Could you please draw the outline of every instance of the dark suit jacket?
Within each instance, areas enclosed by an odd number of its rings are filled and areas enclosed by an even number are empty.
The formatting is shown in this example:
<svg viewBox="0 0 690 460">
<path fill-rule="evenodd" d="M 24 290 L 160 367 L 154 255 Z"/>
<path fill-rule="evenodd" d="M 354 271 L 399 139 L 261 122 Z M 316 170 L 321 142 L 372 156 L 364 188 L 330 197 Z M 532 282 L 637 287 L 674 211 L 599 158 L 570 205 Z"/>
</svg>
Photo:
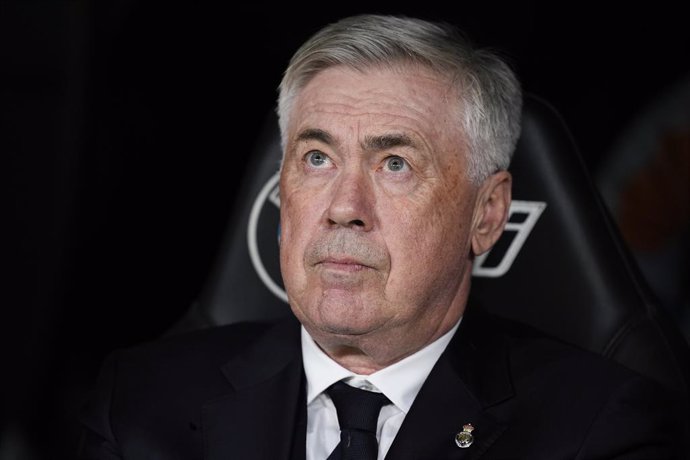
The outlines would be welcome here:
<svg viewBox="0 0 690 460">
<path fill-rule="evenodd" d="M 589 352 L 582 351 L 518 325 L 468 311 L 456 335 L 426 380 L 390 449 L 386 459 L 432 460 L 453 459 L 689 459 L 683 445 L 687 437 L 687 415 L 678 413 L 672 395 L 638 375 Z M 208 329 L 117 352 L 106 361 L 97 387 L 82 417 L 85 433 L 81 459 L 173 459 L 240 460 L 304 458 L 306 425 L 305 395 L 298 322 L 291 319 L 275 325 L 240 324 Z M 453 438 L 467 422 L 474 426 L 474 444 L 464 449 L 457 447 Z"/>
</svg>

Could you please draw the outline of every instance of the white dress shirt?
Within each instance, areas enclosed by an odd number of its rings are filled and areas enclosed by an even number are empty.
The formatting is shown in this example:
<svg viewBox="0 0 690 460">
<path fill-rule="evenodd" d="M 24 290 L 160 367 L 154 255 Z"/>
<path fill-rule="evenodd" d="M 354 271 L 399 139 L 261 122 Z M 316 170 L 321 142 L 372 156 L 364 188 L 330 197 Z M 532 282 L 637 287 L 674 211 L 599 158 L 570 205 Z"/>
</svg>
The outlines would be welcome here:
<svg viewBox="0 0 690 460">
<path fill-rule="evenodd" d="M 358 375 L 341 366 L 324 353 L 302 326 L 301 335 L 303 361 L 307 382 L 307 437 L 306 456 L 307 460 L 325 460 L 340 440 L 340 431 L 335 407 L 331 399 L 324 391 L 335 382 L 345 379 L 346 383 L 362 389 L 382 392 L 393 403 L 382 408 L 379 417 L 377 427 L 377 438 L 379 442 L 378 460 L 384 458 L 415 398 L 431 370 L 455 333 L 460 323 L 460 319 L 451 330 L 424 348 L 396 363 L 369 375 Z"/>
</svg>

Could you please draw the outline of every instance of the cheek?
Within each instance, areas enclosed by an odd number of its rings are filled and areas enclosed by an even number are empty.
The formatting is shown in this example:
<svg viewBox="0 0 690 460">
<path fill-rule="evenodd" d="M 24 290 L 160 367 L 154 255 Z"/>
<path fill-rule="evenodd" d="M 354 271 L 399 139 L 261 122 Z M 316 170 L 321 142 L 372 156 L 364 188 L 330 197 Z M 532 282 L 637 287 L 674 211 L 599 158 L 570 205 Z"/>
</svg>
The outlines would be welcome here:
<svg viewBox="0 0 690 460">
<path fill-rule="evenodd" d="M 281 199 L 281 208 L 280 223 L 281 227 L 280 244 L 280 248 L 281 264 L 288 265 L 294 267 L 303 263 L 304 252 L 310 238 L 318 226 L 319 219 L 323 212 L 316 205 L 312 204 L 318 201 L 311 199 L 307 196 L 302 196 L 298 193 L 294 193 L 289 196 Z"/>
<path fill-rule="evenodd" d="M 300 219 L 295 216 L 298 211 L 291 202 L 290 200 L 282 199 L 281 204 L 280 224 L 281 228 L 280 233 L 280 243 L 281 259 L 289 260 L 296 251 L 296 247 L 299 243 L 297 239 L 301 232 L 299 227 Z"/>
<path fill-rule="evenodd" d="M 429 202 L 421 203 L 410 201 L 405 205 L 391 210 L 386 242 L 391 251 L 392 273 L 394 283 L 434 284 L 434 280 L 444 276 L 445 272 L 452 273 L 448 276 L 456 276 L 453 267 L 462 267 L 464 261 L 469 259 L 469 232 L 472 215 L 470 202 L 458 202 L 458 198 L 452 197 L 446 193 L 433 193 Z"/>
</svg>

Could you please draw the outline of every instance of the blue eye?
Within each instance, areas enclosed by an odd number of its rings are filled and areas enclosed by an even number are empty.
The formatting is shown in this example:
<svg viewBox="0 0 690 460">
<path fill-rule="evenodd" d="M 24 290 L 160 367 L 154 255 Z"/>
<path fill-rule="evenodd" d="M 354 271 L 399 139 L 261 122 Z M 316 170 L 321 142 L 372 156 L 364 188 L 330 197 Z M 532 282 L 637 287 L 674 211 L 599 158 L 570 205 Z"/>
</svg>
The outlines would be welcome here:
<svg viewBox="0 0 690 460">
<path fill-rule="evenodd" d="M 306 154 L 306 158 L 307 162 L 312 166 L 317 167 L 321 167 L 325 165 L 329 160 L 328 156 L 322 152 L 318 151 L 312 151 Z"/>
<path fill-rule="evenodd" d="M 408 166 L 405 160 L 398 156 L 391 156 L 385 160 L 385 164 L 388 169 L 393 172 L 397 172 L 405 170 Z"/>
</svg>

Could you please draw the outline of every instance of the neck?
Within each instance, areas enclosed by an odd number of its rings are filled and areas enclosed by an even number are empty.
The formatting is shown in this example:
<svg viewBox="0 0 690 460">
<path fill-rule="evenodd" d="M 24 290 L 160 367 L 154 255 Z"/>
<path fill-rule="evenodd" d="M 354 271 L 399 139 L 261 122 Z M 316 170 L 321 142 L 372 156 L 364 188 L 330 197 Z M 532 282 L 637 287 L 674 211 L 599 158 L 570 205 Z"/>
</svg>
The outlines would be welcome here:
<svg viewBox="0 0 690 460">
<path fill-rule="evenodd" d="M 369 375 L 393 364 L 415 353 L 432 343 L 452 329 L 458 322 L 464 310 L 464 303 L 462 303 L 463 308 L 453 308 L 448 310 L 443 320 L 434 325 L 423 326 L 415 322 L 414 328 L 403 328 L 386 331 L 377 331 L 370 334 L 353 336 L 329 334 L 321 331 L 314 331 L 307 327 L 307 330 L 318 345 L 326 354 L 340 365 L 354 373 L 361 375 Z M 420 335 L 421 330 L 429 331 L 424 335 Z"/>
</svg>

